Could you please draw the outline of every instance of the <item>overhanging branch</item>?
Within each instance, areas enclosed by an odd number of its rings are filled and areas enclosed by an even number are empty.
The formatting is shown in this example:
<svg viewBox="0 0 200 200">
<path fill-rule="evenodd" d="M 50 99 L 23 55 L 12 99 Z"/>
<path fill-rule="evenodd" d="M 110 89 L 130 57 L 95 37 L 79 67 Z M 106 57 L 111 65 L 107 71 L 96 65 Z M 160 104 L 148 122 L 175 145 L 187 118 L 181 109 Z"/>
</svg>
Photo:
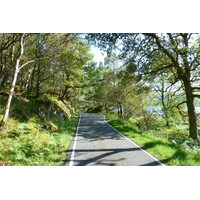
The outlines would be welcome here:
<svg viewBox="0 0 200 200">
<path fill-rule="evenodd" d="M 187 103 L 187 101 L 184 101 L 180 103 L 176 106 L 180 115 L 183 117 L 187 117 L 181 112 L 180 108 L 180 104 L 181 105 L 185 103 Z"/>
<path fill-rule="evenodd" d="M 192 90 L 200 90 L 200 87 L 192 87 Z"/>
<path fill-rule="evenodd" d="M 19 71 L 25 66 L 29 64 L 30 63 L 32 63 L 36 61 L 37 60 L 33 60 L 29 61 L 25 63 L 20 67 L 19 66 Z"/>
<path fill-rule="evenodd" d="M 193 97 L 196 98 L 200 98 L 200 94 L 194 94 Z"/>
<path fill-rule="evenodd" d="M 169 68 L 173 66 L 173 64 L 169 64 L 169 65 L 164 66 L 156 70 L 153 70 L 149 72 L 144 73 L 144 75 L 155 73 L 162 71 Z"/>
<path fill-rule="evenodd" d="M 184 101 L 178 104 L 177 105 L 176 107 L 178 108 L 179 106 L 185 103 L 187 103 L 187 101 Z"/>
</svg>

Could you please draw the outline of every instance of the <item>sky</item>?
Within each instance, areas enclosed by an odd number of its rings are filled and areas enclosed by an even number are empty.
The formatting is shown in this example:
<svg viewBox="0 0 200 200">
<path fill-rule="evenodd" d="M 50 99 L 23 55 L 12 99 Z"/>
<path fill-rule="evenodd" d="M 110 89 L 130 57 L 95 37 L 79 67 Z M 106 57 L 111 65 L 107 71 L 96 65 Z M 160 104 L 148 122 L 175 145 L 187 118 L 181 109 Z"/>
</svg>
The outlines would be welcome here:
<svg viewBox="0 0 200 200">
<path fill-rule="evenodd" d="M 98 62 L 102 62 L 103 64 L 104 60 L 105 56 L 106 58 L 106 53 L 102 51 L 98 48 L 93 46 L 91 46 L 91 50 L 90 51 L 94 56 L 94 58 L 93 58 L 95 62 L 100 63 Z"/>
</svg>

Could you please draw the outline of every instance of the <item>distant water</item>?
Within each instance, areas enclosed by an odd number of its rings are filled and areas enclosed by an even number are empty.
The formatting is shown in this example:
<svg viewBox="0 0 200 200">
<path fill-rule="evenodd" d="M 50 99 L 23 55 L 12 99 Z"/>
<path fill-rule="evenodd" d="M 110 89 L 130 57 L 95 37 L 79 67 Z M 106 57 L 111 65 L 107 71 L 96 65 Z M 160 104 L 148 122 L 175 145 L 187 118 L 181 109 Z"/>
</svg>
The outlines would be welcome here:
<svg viewBox="0 0 200 200">
<path fill-rule="evenodd" d="M 150 106 L 152 107 L 147 107 L 147 112 L 151 113 L 149 114 L 155 113 L 153 114 L 163 115 L 164 114 L 161 107 L 157 106 Z"/>
<path fill-rule="evenodd" d="M 200 107 L 195 107 L 195 109 L 196 113 L 200 114 Z"/>
<path fill-rule="evenodd" d="M 147 107 L 147 111 L 151 114 L 154 113 L 159 115 L 163 115 L 164 114 L 161 107 L 157 106 L 153 106 L 151 107 Z M 196 107 L 195 106 L 195 110 L 197 114 L 200 114 L 200 106 Z"/>
</svg>

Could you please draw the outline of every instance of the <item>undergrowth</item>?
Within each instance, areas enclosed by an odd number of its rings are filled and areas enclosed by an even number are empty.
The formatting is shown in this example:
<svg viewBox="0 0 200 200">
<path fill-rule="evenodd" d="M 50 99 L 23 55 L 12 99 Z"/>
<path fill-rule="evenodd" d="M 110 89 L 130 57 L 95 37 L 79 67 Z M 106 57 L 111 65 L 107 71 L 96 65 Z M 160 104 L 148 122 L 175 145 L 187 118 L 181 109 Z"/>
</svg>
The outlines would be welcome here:
<svg viewBox="0 0 200 200">
<path fill-rule="evenodd" d="M 66 150 L 69 144 L 75 129 L 77 121 L 77 117 L 74 117 L 69 120 L 60 120 L 52 119 L 48 121 L 48 123 L 37 118 L 32 117 L 28 121 L 24 122 L 19 121 L 13 118 L 9 118 L 8 122 L 3 130 L 0 134 L 0 165 L 19 166 L 44 166 L 59 165 L 63 165 L 66 154 Z M 54 127 L 54 129 L 51 129 L 50 126 L 48 128 L 47 124 L 50 124 Z"/>
<path fill-rule="evenodd" d="M 200 166 L 200 145 L 199 141 L 195 141 L 187 137 L 187 128 L 175 126 L 171 128 L 166 128 L 147 131 L 149 130 L 143 131 L 138 128 L 132 120 L 127 120 L 119 119 L 116 115 L 112 114 L 107 114 L 108 122 L 119 131 L 141 146 L 143 148 L 154 155 L 158 158 L 164 163 L 168 165 L 181 166 Z"/>
</svg>

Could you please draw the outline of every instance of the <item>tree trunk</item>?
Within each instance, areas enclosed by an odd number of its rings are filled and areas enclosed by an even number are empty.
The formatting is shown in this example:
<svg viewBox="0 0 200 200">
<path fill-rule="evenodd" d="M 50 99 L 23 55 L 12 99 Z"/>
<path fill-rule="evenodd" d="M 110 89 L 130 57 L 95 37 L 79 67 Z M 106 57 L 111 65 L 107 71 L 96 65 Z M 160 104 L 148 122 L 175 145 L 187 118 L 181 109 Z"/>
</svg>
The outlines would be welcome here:
<svg viewBox="0 0 200 200">
<path fill-rule="evenodd" d="M 35 74 L 37 64 L 35 63 L 33 67 L 32 75 L 31 76 L 30 83 L 28 88 L 29 92 L 32 92 L 33 91 L 33 87 Z"/>
<path fill-rule="evenodd" d="M 165 117 L 166 125 L 167 128 L 170 128 L 169 118 L 166 106 L 165 105 L 164 99 L 163 101 L 162 99 L 162 104 L 163 108 L 162 109 Z"/>
<path fill-rule="evenodd" d="M 36 97 L 37 99 L 40 95 L 40 79 L 41 75 L 40 68 L 40 63 L 39 61 L 38 66 L 37 76 L 36 89 Z"/>
<path fill-rule="evenodd" d="M 0 83 L 0 87 L 5 87 L 5 83 L 7 82 L 9 76 L 7 75 L 9 74 L 6 74 L 2 76 Z"/>
<path fill-rule="evenodd" d="M 164 81 L 162 80 L 161 96 L 162 107 L 164 107 L 162 109 L 165 117 L 166 125 L 167 128 L 170 128 L 169 119 L 166 106 L 165 101 L 165 94 L 164 87 L 165 89 L 164 85 Z"/>
<path fill-rule="evenodd" d="M 121 102 L 118 101 L 118 115 L 121 119 L 123 115 L 123 111 L 122 107 Z"/>
<path fill-rule="evenodd" d="M 4 124 L 7 122 L 9 115 L 11 102 L 13 97 L 15 87 L 17 79 L 17 78 L 19 71 L 19 64 L 20 58 L 18 58 L 16 64 L 15 72 L 14 75 L 11 87 L 9 94 L 9 95 L 6 106 L 5 112 L 2 120 L 0 124 L 0 129 L 3 128 Z"/>
<path fill-rule="evenodd" d="M 27 91 L 29 86 L 30 81 L 32 72 L 33 72 L 33 68 L 30 68 L 28 72 L 28 74 L 25 85 L 25 91 Z"/>
<path fill-rule="evenodd" d="M 35 95 L 37 99 L 40 95 L 40 91 L 41 79 L 41 60 L 40 62 L 41 56 L 41 47 L 40 34 L 37 35 L 36 44 L 36 58 L 39 60 L 37 64 L 37 73 L 36 78 L 37 76 L 36 85 L 36 91 Z"/>
<path fill-rule="evenodd" d="M 13 96 L 18 75 L 20 68 L 19 66 L 21 58 L 23 54 L 24 50 L 24 34 L 21 35 L 20 48 L 20 54 L 17 60 L 16 61 L 14 76 L 12 82 L 12 83 L 9 94 L 6 106 L 5 112 L 3 118 L 0 123 L 0 130 L 1 130 L 7 121 L 9 116 L 10 109 L 11 103 Z"/>
<path fill-rule="evenodd" d="M 60 100 L 62 100 L 63 101 L 66 95 L 69 88 L 69 86 L 65 86 L 63 93 L 60 98 Z"/>
<path fill-rule="evenodd" d="M 169 118 L 167 112 L 165 108 L 163 108 L 163 112 L 165 117 L 166 127 L 169 128 L 170 128 Z"/>
<path fill-rule="evenodd" d="M 190 137 L 195 140 L 199 139 L 198 138 L 198 135 L 197 122 L 195 110 L 194 103 L 194 99 L 192 91 L 191 82 L 186 79 L 183 80 L 183 81 L 185 89 L 186 94 L 187 108 L 189 120 L 189 137 Z"/>
</svg>

